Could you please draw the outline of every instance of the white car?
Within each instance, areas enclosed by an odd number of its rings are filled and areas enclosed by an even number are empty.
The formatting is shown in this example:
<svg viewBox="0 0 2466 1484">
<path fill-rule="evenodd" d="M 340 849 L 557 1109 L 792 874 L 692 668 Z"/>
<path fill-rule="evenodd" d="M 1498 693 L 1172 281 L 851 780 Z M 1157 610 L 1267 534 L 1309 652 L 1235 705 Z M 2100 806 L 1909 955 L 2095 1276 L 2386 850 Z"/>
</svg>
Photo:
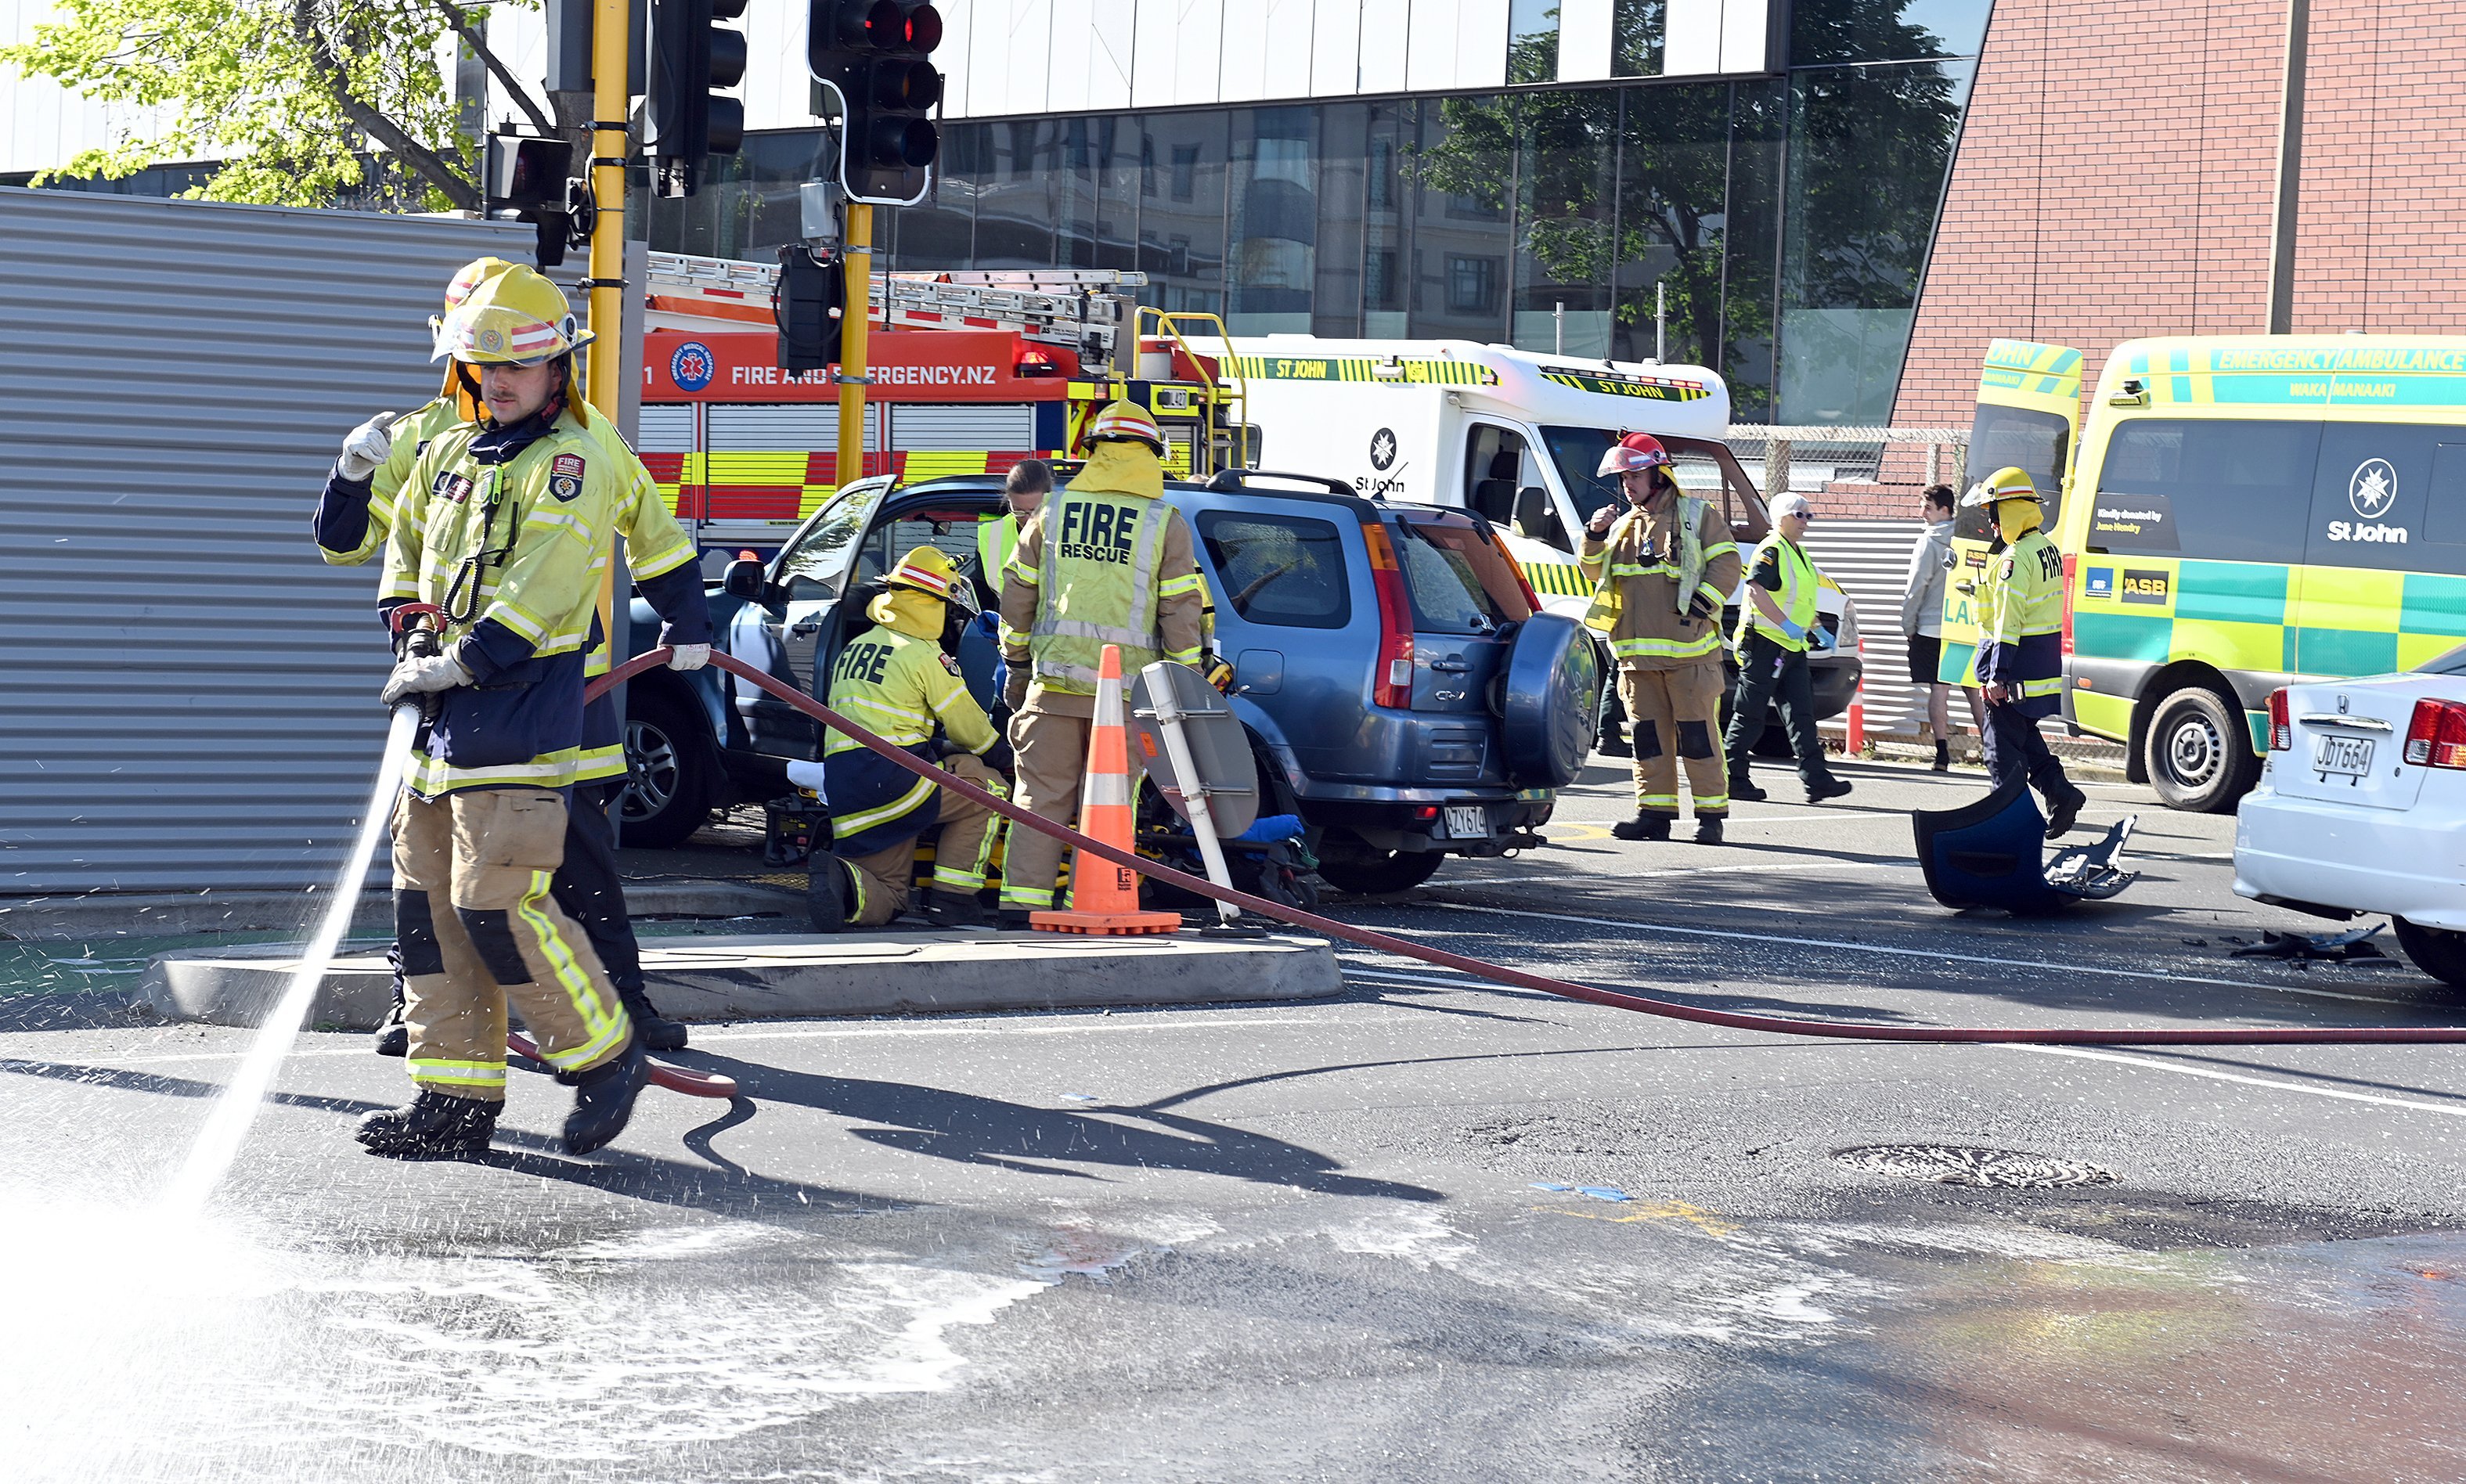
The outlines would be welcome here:
<svg viewBox="0 0 2466 1484">
<path fill-rule="evenodd" d="M 2278 690 L 2269 698 L 2269 743 L 2261 780 L 2237 811 L 2234 890 L 2263 902 L 2340 919 L 2358 914 L 2388 914 L 2401 947 L 2422 970 L 2454 986 L 2466 987 L 2466 648 L 2457 649 L 2411 672 L 2347 680 L 2308 681 Z"/>
</svg>

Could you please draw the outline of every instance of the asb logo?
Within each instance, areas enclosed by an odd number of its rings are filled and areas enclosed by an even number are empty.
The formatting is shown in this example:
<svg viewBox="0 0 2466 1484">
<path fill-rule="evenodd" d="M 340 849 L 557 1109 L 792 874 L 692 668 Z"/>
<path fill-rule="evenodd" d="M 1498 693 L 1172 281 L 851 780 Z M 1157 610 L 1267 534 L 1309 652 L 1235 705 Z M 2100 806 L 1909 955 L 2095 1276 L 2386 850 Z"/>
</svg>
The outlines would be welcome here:
<svg viewBox="0 0 2466 1484">
<path fill-rule="evenodd" d="M 2377 520 L 2392 506 L 2397 496 L 2397 481 L 2394 468 L 2388 460 L 2376 457 L 2367 459 L 2358 466 L 2350 477 L 2349 490 L 2350 503 L 2358 516 L 2365 520 Z"/>
<path fill-rule="evenodd" d="M 1390 428 L 1380 427 L 1375 433 L 1369 445 L 1369 456 L 1376 470 L 1383 473 L 1394 464 L 1398 452 L 1398 440 Z"/>
<path fill-rule="evenodd" d="M 680 345 L 672 355 L 670 369 L 672 381 L 680 390 L 690 392 L 702 390 L 710 385 L 715 376 L 715 359 L 707 347 L 699 342 L 688 341 Z"/>
</svg>

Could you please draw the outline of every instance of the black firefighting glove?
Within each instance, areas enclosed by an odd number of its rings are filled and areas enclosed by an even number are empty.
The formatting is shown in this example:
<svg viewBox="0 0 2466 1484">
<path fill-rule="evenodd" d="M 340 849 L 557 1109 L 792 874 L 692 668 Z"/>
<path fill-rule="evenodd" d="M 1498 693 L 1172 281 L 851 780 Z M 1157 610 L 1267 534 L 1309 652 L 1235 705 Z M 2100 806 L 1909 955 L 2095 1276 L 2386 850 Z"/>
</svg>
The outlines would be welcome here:
<svg viewBox="0 0 2466 1484">
<path fill-rule="evenodd" d="M 979 755 L 980 760 L 993 771 L 1007 776 L 1015 771 L 1015 759 L 1013 749 L 1006 738 L 998 738 L 995 743 Z"/>
</svg>

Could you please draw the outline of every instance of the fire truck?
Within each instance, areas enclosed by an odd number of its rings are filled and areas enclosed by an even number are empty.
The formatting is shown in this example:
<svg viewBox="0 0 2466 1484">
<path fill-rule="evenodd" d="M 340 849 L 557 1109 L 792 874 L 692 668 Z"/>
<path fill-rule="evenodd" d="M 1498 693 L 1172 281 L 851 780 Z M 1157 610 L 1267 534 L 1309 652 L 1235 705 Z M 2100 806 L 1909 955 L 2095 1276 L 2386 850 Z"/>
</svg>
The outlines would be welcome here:
<svg viewBox="0 0 2466 1484">
<path fill-rule="evenodd" d="M 1166 435 L 1169 476 L 1203 478 L 1224 467 L 1253 462 L 1256 433 L 1243 422 L 1244 392 L 1223 323 L 1213 315 L 1163 312 L 1135 303 L 1145 274 L 1098 270 L 895 274 L 873 280 L 862 470 L 841 471 L 837 448 L 839 385 L 833 371 L 792 373 L 779 369 L 773 300 L 776 266 L 681 255 L 651 254 L 638 451 L 706 553 L 772 552 L 850 478 L 886 473 L 910 480 L 956 474 L 1003 472 L 1023 458 L 1078 458 L 1082 426 L 1103 403 L 1125 396 L 1150 408 Z"/>
</svg>

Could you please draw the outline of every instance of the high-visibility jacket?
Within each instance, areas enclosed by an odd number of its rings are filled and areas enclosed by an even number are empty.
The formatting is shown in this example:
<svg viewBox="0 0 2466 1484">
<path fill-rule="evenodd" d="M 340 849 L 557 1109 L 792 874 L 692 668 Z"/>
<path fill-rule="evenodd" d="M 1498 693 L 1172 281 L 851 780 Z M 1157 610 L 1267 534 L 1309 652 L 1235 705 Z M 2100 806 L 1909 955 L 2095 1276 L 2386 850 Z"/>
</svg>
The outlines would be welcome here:
<svg viewBox="0 0 2466 1484">
<path fill-rule="evenodd" d="M 599 637 L 596 609 L 601 565 L 622 490 L 619 470 L 569 408 L 551 422 L 537 416 L 508 427 L 463 424 L 439 435 L 417 456 L 389 536 L 379 602 L 388 609 L 406 601 L 436 604 L 446 611 L 445 648 L 474 677 L 473 684 L 444 692 L 437 720 L 418 733 L 406 784 L 420 797 L 434 799 L 462 788 L 496 786 L 567 787 L 575 782 L 582 750 L 585 658 Z"/>
<path fill-rule="evenodd" d="M 1033 665 L 1028 708 L 1090 713 L 1104 647 L 1118 646 L 1124 680 L 1160 657 L 1197 666 L 1203 659 L 1203 598 L 1188 522 L 1161 499 L 1161 469 L 1154 455 L 1135 444 L 1100 443 L 1080 477 L 1045 498 L 1035 516 L 1023 524 L 1004 585 L 1003 620 L 1013 631 L 1004 647 L 1008 663 Z"/>
<path fill-rule="evenodd" d="M 2004 684 L 2027 717 L 2053 715 L 2062 690 L 2061 619 L 2064 585 L 2061 554 L 2042 530 L 2031 529 L 2015 542 L 1990 566 L 1978 597 L 1982 634 L 1975 671 L 1982 684 Z"/>
<path fill-rule="evenodd" d="M 647 470 L 609 419 L 586 406 L 577 408 L 577 418 L 617 468 L 626 484 L 614 523 L 614 535 L 624 543 L 628 573 L 662 622 L 658 644 L 710 644 L 714 633 L 694 543 L 682 528 Z M 329 476 L 314 524 L 321 554 L 331 565 L 356 565 L 382 548 L 402 506 L 421 503 L 426 490 L 405 488 L 415 457 L 440 433 L 463 424 L 460 410 L 453 400 L 440 398 L 395 422 L 390 458 L 363 484 Z M 620 775 L 626 770 L 615 698 L 606 695 L 589 705 L 575 782 L 584 783 Z M 605 633 L 586 659 L 585 676 L 594 678 L 610 670 L 613 658 Z M 595 568 L 604 575 L 612 553 L 603 547 Z"/>
<path fill-rule="evenodd" d="M 1000 622 L 999 601 L 1007 571 L 1014 556 L 1020 536 L 1020 519 L 1016 513 L 1006 513 L 998 518 L 978 521 L 976 535 L 980 578 L 995 596 L 996 639 L 1005 642 L 1009 637 L 1008 628 Z"/>
<path fill-rule="evenodd" d="M 938 644 L 943 604 L 929 595 L 892 589 L 868 609 L 878 625 L 842 647 L 832 668 L 827 703 L 858 725 L 921 757 L 938 725 L 957 746 L 980 754 L 995 746 L 999 737 L 966 687 L 954 661 Z M 824 742 L 825 792 L 832 809 L 833 852 L 845 857 L 871 854 L 920 833 L 939 818 L 939 786 L 909 773 L 834 729 Z"/>
<path fill-rule="evenodd" d="M 395 504 L 417 457 L 437 436 L 465 421 L 454 401 L 439 397 L 395 421 L 389 458 L 363 484 L 332 477 L 318 508 L 313 527 L 321 554 L 329 565 L 347 565 L 364 563 L 383 548 L 394 518 Z"/>
<path fill-rule="evenodd" d="M 1778 587 L 1771 589 L 1785 617 L 1802 631 L 1801 638 L 1791 639 L 1766 618 L 1750 594 L 1741 604 L 1734 642 L 1742 647 L 1751 631 L 1785 650 L 1803 651 L 1808 646 L 1803 633 L 1817 621 L 1820 579 L 1812 563 L 1801 547 L 1775 532 L 1759 544 L 1747 565 L 1749 583 L 1760 585 L 1769 563 L 1778 574 Z"/>
<path fill-rule="evenodd" d="M 1725 521 L 1710 501 L 1681 496 L 1659 508 L 1631 508 L 1601 538 L 1587 533 L 1580 543 L 1577 565 L 1597 588 L 1585 622 L 1607 636 L 1613 655 L 1625 668 L 1650 670 L 1675 669 L 1715 660 L 1720 646 L 1719 610 L 1737 582 L 1740 566 L 1738 550 Z M 1698 602 L 1711 611 L 1709 620 L 1689 616 Z"/>
</svg>

